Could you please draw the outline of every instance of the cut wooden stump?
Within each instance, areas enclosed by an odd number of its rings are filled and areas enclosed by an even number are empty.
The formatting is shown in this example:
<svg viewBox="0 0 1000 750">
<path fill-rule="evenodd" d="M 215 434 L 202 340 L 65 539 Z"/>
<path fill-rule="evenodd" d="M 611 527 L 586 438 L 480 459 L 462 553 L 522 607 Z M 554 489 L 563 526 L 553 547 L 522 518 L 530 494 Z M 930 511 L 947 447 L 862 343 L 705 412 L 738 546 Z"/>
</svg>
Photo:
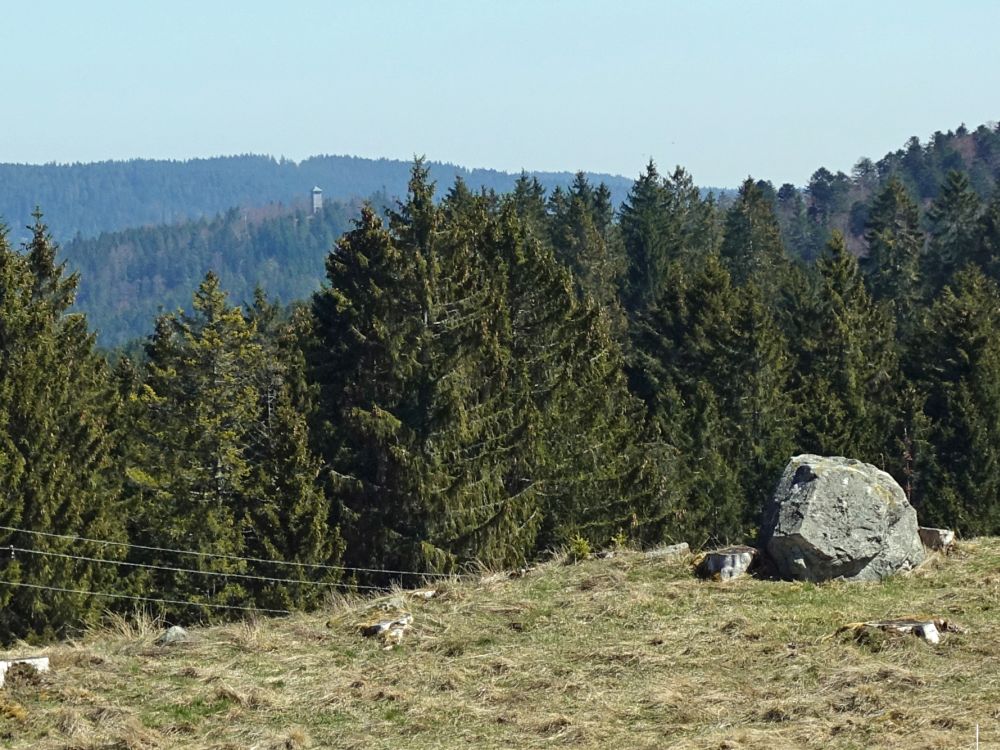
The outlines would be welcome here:
<svg viewBox="0 0 1000 750">
<path fill-rule="evenodd" d="M 14 665 L 23 664 L 28 666 L 39 672 L 46 672 L 50 669 L 48 657 L 23 657 L 0 660 L 0 688 L 4 685 L 7 671 Z"/>
<path fill-rule="evenodd" d="M 189 634 L 183 627 L 174 625 L 168 629 L 156 639 L 155 644 L 163 646 L 168 646 L 185 642 L 189 640 Z"/>
<path fill-rule="evenodd" d="M 440 593 L 438 589 L 434 588 L 422 589 L 409 590 L 406 592 L 409 596 L 420 599 L 429 600 L 437 597 Z"/>
<path fill-rule="evenodd" d="M 749 546 L 735 546 L 703 553 L 696 559 L 696 571 L 701 577 L 724 581 L 730 580 L 744 575 L 755 561 L 759 554 L 757 549 Z"/>
<path fill-rule="evenodd" d="M 954 544 L 955 538 L 955 532 L 951 530 L 938 528 L 926 527 L 920 527 L 918 531 L 922 544 L 927 548 L 934 551 L 948 552 Z"/>
</svg>

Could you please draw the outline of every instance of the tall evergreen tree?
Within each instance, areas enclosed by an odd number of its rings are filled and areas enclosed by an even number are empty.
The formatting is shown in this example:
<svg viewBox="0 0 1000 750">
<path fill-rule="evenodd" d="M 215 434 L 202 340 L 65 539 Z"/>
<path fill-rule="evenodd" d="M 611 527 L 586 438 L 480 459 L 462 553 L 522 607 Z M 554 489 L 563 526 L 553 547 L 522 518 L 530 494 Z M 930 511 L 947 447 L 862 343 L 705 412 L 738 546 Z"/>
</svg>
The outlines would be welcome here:
<svg viewBox="0 0 1000 750">
<path fill-rule="evenodd" d="M 423 397 L 414 416 L 418 478 L 417 494 L 424 511 L 420 542 L 424 560 L 439 569 L 447 563 L 477 559 L 490 565 L 509 565 L 522 562 L 532 552 L 537 520 L 537 493 L 520 481 L 515 465 L 523 460 L 524 447 L 520 434 L 522 412 L 512 394 L 510 349 L 512 332 L 504 294 L 506 278 L 495 250 L 502 229 L 495 218 L 493 200 L 485 197 L 472 202 L 457 203 L 451 190 L 440 208 L 433 240 L 428 249 L 430 282 L 434 292 L 425 310 L 427 338 L 420 351 L 419 390 Z M 393 235 L 408 246 L 408 224 L 402 212 L 393 219 Z M 427 180 L 416 167 L 412 196 Z"/>
<path fill-rule="evenodd" d="M 817 236 L 826 229 L 818 227 L 815 222 L 810 220 L 803 194 L 793 184 L 785 183 L 779 189 L 777 193 L 776 210 L 782 234 L 789 252 L 793 256 L 807 261 L 812 260 L 817 256 L 820 249 L 817 242 Z"/>
<path fill-rule="evenodd" d="M 518 218 L 535 239 L 542 240 L 549 237 L 546 197 L 544 188 L 536 177 L 529 177 L 523 172 L 516 182 L 513 190 L 506 198 L 506 202 L 512 209 Z"/>
<path fill-rule="evenodd" d="M 653 302 L 661 291 L 665 270 L 671 254 L 670 249 L 671 231 L 665 211 L 665 193 L 659 173 L 651 159 L 644 173 L 637 178 L 621 210 L 620 224 L 627 262 L 624 299 L 628 311 L 639 310 Z"/>
<path fill-rule="evenodd" d="M 865 239 L 868 245 L 866 264 L 868 285 L 875 301 L 889 301 L 893 307 L 898 329 L 906 339 L 917 325 L 918 309 L 922 293 L 921 261 L 924 239 L 920 228 L 918 208 L 899 179 L 893 176 L 873 201 L 865 233 Z"/>
<path fill-rule="evenodd" d="M 10 248 L 5 229 L 0 228 L 0 498 L 0 525 L 42 533 L 122 542 L 120 489 L 116 449 L 119 440 L 118 401 L 108 367 L 94 350 L 94 340 L 82 315 L 70 313 L 78 280 L 56 261 L 57 250 L 38 211 L 23 255 Z M 3 544 L 30 551 L 17 553 L 5 563 L 0 594 L 0 640 L 7 643 L 16 638 L 46 638 L 63 634 L 92 621 L 110 600 L 72 591 L 116 592 L 118 573 L 115 566 L 76 558 L 116 558 L 115 548 L 97 543 L 0 530 Z"/>
<path fill-rule="evenodd" d="M 333 582 L 338 577 L 328 572 L 318 575 L 309 565 L 338 563 L 344 548 L 328 498 L 322 490 L 320 460 L 310 448 L 307 418 L 312 406 L 302 345 L 310 322 L 301 309 L 287 317 L 259 291 L 245 318 L 262 355 L 251 372 L 256 395 L 255 421 L 247 427 L 246 450 L 251 466 L 243 508 L 245 554 L 259 559 L 287 561 L 293 565 L 257 564 L 254 571 L 266 577 L 296 580 L 303 583 L 258 582 L 254 586 L 254 602 L 269 608 L 308 608 L 321 603 L 325 589 L 315 583 Z"/>
<path fill-rule="evenodd" d="M 710 253 L 696 266 L 686 270 L 680 263 L 672 264 L 667 285 L 657 305 L 638 318 L 633 344 L 634 356 L 629 372 L 634 391 L 645 400 L 652 421 L 670 444 L 679 449 L 682 465 L 679 474 L 685 499 L 681 515 L 686 533 L 717 541 L 745 539 L 791 448 L 791 426 L 782 397 L 787 377 L 788 362 L 784 339 L 756 283 L 736 287 L 717 253 Z M 718 473 L 706 472 L 706 467 L 726 469 Z"/>
<path fill-rule="evenodd" d="M 317 338 L 312 358 L 313 372 L 321 387 L 322 449 L 338 482 L 349 561 L 358 566 L 394 570 L 452 570 L 457 563 L 474 558 L 501 564 L 523 559 L 538 526 L 530 522 L 532 493 L 511 493 L 506 463 L 517 415 L 505 405 L 509 327 L 502 302 L 502 279 L 489 261 L 496 228 L 490 225 L 485 199 L 465 200 L 455 190 L 442 207 L 433 205 L 433 188 L 420 161 L 414 166 L 408 198 L 392 215 L 389 231 L 366 209 L 353 232 L 346 234 L 328 260 L 329 288 L 314 298 Z"/>
<path fill-rule="evenodd" d="M 749 178 L 741 185 L 736 202 L 727 211 L 721 250 L 721 256 L 730 272 L 734 283 L 740 286 L 752 281 L 757 284 L 768 298 L 772 298 L 778 290 L 787 267 L 787 260 L 782 242 L 779 224 L 774 210 L 774 206 L 757 183 Z"/>
<path fill-rule="evenodd" d="M 317 484 L 318 464 L 307 450 L 305 424 L 293 403 L 283 375 L 289 365 L 263 343 L 255 322 L 227 302 L 216 275 L 209 273 L 193 296 L 193 312 L 161 315 L 147 348 L 148 362 L 139 398 L 143 406 L 138 427 L 141 436 L 128 471 L 138 511 L 133 523 L 133 538 L 148 547 L 180 548 L 208 555 L 179 559 L 153 550 L 133 549 L 136 563 L 193 569 L 192 574 L 157 570 L 142 584 L 166 598 L 235 606 L 307 606 L 317 601 L 318 586 L 281 586 L 247 576 L 293 579 L 307 577 L 316 582 L 330 582 L 330 576 L 306 576 L 307 569 L 265 564 L 250 565 L 233 557 L 291 560 L 308 565 L 335 561 L 336 537 L 327 530 L 328 504 Z M 190 611 L 178 611 L 175 616 L 192 616 Z"/>
<path fill-rule="evenodd" d="M 687 256 L 697 258 L 717 248 L 720 234 L 716 214 L 716 207 L 712 195 L 702 199 L 700 189 L 694 184 L 692 176 L 682 167 L 678 166 L 663 182 L 666 193 L 666 209 L 675 228 L 674 252 L 671 254 L 676 257 Z"/>
<path fill-rule="evenodd" d="M 310 377 L 320 387 L 314 434 L 317 448 L 327 464 L 340 505 L 338 513 L 345 538 L 345 562 L 356 567 L 399 568 L 412 562 L 415 551 L 399 549 L 398 538 L 405 532 L 411 510 L 408 494 L 395 478 L 409 454 L 400 412 L 412 396 L 417 338 L 422 322 L 413 260 L 398 248 L 372 207 L 364 207 L 354 229 L 343 236 L 327 259 L 328 288 L 313 297 L 316 341 L 310 352 Z"/>
<path fill-rule="evenodd" d="M 624 300 L 629 311 L 638 311 L 654 302 L 662 292 L 668 264 L 681 257 L 696 258 L 716 247 L 717 233 L 714 205 L 711 198 L 703 200 L 689 173 L 678 166 L 671 175 L 662 179 L 651 160 L 644 174 L 637 179 L 621 211 L 620 225 L 627 267 Z"/>
<path fill-rule="evenodd" d="M 920 333 L 924 354 L 921 359 L 920 384 L 927 396 L 923 411 L 928 419 L 925 455 L 917 457 L 922 473 L 922 490 L 915 499 L 923 522 L 953 528 L 966 535 L 991 535 L 1000 532 L 1000 394 L 1000 345 L 995 334 L 1000 321 L 1000 289 L 974 265 L 956 275 L 953 286 L 946 287 L 931 309 Z"/>
<path fill-rule="evenodd" d="M 791 390 L 798 405 L 797 446 L 799 450 L 827 455 L 843 455 L 881 464 L 892 443 L 895 407 L 894 391 L 898 383 L 898 364 L 895 350 L 893 321 L 886 308 L 875 304 L 866 290 L 856 259 L 847 249 L 842 235 L 835 230 L 816 264 L 819 282 L 812 295 L 802 298 L 802 304 L 790 313 L 798 321 L 798 330 L 789 340 L 795 363 Z"/>
<path fill-rule="evenodd" d="M 591 298 L 606 312 L 619 338 L 623 335 L 625 326 L 623 313 L 618 295 L 624 264 L 617 238 L 612 234 L 609 214 L 611 210 L 606 188 L 602 191 L 591 188 L 583 173 L 579 173 L 568 193 L 557 192 L 557 200 L 552 200 L 550 224 L 551 242 L 557 257 L 571 272 L 581 293 Z"/>
<path fill-rule="evenodd" d="M 571 279 L 546 246 L 535 241 L 526 229 L 508 221 L 498 247 L 502 265 L 508 270 L 507 303 L 513 326 L 511 361 L 515 365 L 512 391 L 519 394 L 525 429 L 525 471 L 543 495 L 544 522 L 537 543 L 544 547 L 565 543 L 572 534 L 579 533 L 600 545 L 620 529 L 636 539 L 655 540 L 669 532 L 673 498 L 665 483 L 672 471 L 659 438 L 636 428 L 641 419 L 641 405 L 630 396 L 622 370 L 622 354 L 605 311 L 589 297 L 575 294 Z"/>
<path fill-rule="evenodd" d="M 967 263 L 977 258 L 980 241 L 980 215 L 983 209 L 981 200 L 971 186 L 965 173 L 950 170 L 939 194 L 926 214 L 930 224 L 928 251 L 928 256 L 924 265 L 926 270 L 924 281 L 927 296 L 932 297 L 949 281 L 952 275 Z"/>
<path fill-rule="evenodd" d="M 736 311 L 736 329 L 739 334 L 733 351 L 722 357 L 718 377 L 717 391 L 722 394 L 721 403 L 735 423 L 731 434 L 735 441 L 733 459 L 740 471 L 741 484 L 747 499 L 743 520 L 746 529 L 755 525 L 766 501 L 772 493 L 782 468 L 793 451 L 793 421 L 788 409 L 788 379 L 791 366 L 787 343 L 774 312 L 773 303 L 765 291 L 755 280 L 740 289 Z"/>
</svg>

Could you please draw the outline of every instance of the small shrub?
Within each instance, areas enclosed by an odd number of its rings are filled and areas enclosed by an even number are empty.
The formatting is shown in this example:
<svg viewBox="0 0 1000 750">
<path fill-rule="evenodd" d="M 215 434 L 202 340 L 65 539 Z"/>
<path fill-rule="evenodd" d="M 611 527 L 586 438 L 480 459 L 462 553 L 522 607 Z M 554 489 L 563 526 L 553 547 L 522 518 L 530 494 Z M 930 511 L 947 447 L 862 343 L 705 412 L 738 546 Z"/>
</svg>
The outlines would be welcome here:
<svg viewBox="0 0 1000 750">
<path fill-rule="evenodd" d="M 612 536 L 610 542 L 612 549 L 619 551 L 624 549 L 627 547 L 629 539 L 627 535 L 621 527 L 616 534 Z"/>
<path fill-rule="evenodd" d="M 589 543 L 585 538 L 577 534 L 570 540 L 567 552 L 567 561 L 573 563 L 586 559 L 590 556 L 591 550 Z"/>
</svg>

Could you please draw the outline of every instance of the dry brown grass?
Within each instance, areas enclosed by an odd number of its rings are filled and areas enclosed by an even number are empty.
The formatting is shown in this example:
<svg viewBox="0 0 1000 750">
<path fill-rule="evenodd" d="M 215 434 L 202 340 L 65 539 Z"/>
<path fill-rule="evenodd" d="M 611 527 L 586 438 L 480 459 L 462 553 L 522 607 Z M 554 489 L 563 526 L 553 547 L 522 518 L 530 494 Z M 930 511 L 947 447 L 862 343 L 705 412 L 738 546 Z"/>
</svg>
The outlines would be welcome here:
<svg viewBox="0 0 1000 750">
<path fill-rule="evenodd" d="M 665 748 L 970 748 L 979 723 L 983 748 L 1000 747 L 1000 539 L 966 542 L 950 557 L 937 557 L 913 574 L 878 584 L 808 584 L 742 579 L 726 584 L 696 581 L 686 560 L 649 559 L 634 551 L 570 566 L 553 561 L 515 579 L 492 574 L 482 583 L 448 581 L 431 600 L 395 590 L 382 597 L 333 597 L 321 613 L 196 629 L 187 643 L 162 648 L 154 642 L 163 625 L 141 614 L 115 619 L 80 641 L 43 649 L 52 659 L 51 673 L 14 680 L 0 692 L 0 743 L 7 747 L 152 750 L 162 748 L 296 750 L 308 748 Z M 945 617 L 968 628 L 935 646 L 910 638 L 836 632 L 845 623 L 912 615 Z M 401 647 L 391 651 L 359 635 L 359 626 L 404 612 L 416 618 Z"/>
</svg>

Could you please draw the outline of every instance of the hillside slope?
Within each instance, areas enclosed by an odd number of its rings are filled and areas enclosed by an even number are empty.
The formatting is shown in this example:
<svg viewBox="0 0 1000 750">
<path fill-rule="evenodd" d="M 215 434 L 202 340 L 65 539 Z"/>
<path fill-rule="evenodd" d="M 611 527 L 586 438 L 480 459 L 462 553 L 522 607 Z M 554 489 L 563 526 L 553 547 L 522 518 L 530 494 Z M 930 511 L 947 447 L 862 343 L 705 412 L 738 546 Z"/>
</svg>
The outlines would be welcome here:
<svg viewBox="0 0 1000 750">
<path fill-rule="evenodd" d="M 210 219 L 105 233 L 90 239 L 75 238 L 63 247 L 63 256 L 72 270 L 81 274 L 76 308 L 86 314 L 101 346 L 114 347 L 151 334 L 156 316 L 161 310 L 171 311 L 189 306 L 192 292 L 210 269 L 221 278 L 234 303 L 252 302 L 256 286 L 260 286 L 271 298 L 287 302 L 305 298 L 320 287 L 326 256 L 360 210 L 360 203 L 327 202 L 315 216 L 303 210 L 284 213 L 274 209 L 272 214 L 233 209 Z"/>
<path fill-rule="evenodd" d="M 817 169 L 802 189 L 787 183 L 779 187 L 766 183 L 775 204 L 786 244 L 793 253 L 806 258 L 816 257 L 834 229 L 843 232 L 851 249 L 862 255 L 867 249 L 863 236 L 873 200 L 891 177 L 900 179 L 913 199 L 925 210 L 937 198 L 949 172 L 956 171 L 966 175 L 973 190 L 984 200 L 993 196 L 1000 174 L 1000 124 L 983 124 L 971 131 L 962 125 L 952 131 L 933 133 L 924 143 L 916 136 L 909 138 L 903 147 L 875 161 L 866 157 L 858 159 L 849 175 L 839 171 L 835 174 L 824 167 Z"/>
<path fill-rule="evenodd" d="M 651 747 L 701 748 L 971 748 L 978 723 L 984 748 L 1000 746 L 1000 676 L 996 667 L 1000 651 L 1000 538 L 965 542 L 949 558 L 933 558 L 915 573 L 880 584 L 804 584 L 743 579 L 726 584 L 695 581 L 687 559 L 662 560 L 631 552 L 575 565 L 548 563 L 519 578 L 499 576 L 440 585 L 438 597 L 426 600 L 401 592 L 374 598 L 334 597 L 323 613 L 194 630 L 188 643 L 166 647 L 153 644 L 159 629 L 141 618 L 49 649 L 53 670 L 33 678 L 12 678 L 0 694 L 0 734 L 9 748 L 433 748 Z M 934 647 L 914 638 L 857 640 L 836 630 L 845 623 L 910 614 L 946 617 L 968 628 Z M 358 626 L 403 609 L 414 614 L 413 629 L 394 651 L 358 635 Z"/>
</svg>

